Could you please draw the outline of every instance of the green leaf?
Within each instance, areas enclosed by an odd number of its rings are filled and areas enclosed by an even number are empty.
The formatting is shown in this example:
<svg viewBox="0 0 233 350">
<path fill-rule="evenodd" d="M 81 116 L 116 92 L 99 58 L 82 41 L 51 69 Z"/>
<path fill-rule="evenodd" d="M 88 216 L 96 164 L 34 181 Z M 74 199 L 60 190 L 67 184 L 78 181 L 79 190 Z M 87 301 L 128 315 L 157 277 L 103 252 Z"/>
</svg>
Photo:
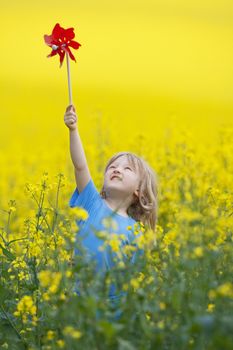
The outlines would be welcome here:
<svg viewBox="0 0 233 350">
<path fill-rule="evenodd" d="M 5 248 L 0 244 L 0 248 L 1 248 L 3 253 L 9 260 L 13 261 L 15 259 L 15 255 L 10 252 L 10 251 Z"/>
<path fill-rule="evenodd" d="M 131 343 L 127 340 L 120 338 L 118 338 L 119 346 L 119 350 L 136 350 L 136 349 L 132 343 Z"/>
<path fill-rule="evenodd" d="M 11 244 L 17 241 L 23 240 L 27 240 L 29 238 L 26 237 L 24 238 L 20 238 L 11 240 L 7 245 L 9 246 Z"/>
<path fill-rule="evenodd" d="M 8 289 L 7 289 L 2 285 L 0 283 L 0 304 L 2 304 L 9 292 Z"/>
<path fill-rule="evenodd" d="M 99 327 L 101 330 L 104 335 L 105 333 L 105 336 L 109 339 L 113 338 L 114 334 L 115 336 L 115 331 L 114 326 L 110 323 L 104 320 L 100 320 L 98 323 Z"/>
</svg>

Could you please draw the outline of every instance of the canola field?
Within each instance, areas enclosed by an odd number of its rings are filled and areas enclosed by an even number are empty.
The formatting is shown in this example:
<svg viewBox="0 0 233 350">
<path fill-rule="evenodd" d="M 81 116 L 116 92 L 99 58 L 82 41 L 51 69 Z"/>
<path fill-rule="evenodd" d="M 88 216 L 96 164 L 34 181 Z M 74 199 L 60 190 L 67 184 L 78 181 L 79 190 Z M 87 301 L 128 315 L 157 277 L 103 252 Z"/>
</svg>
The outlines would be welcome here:
<svg viewBox="0 0 233 350">
<path fill-rule="evenodd" d="M 51 1 L 33 5 L 25 0 L 20 3 L 3 4 L 0 25 L 5 32 L 2 42 L 5 54 L 1 56 L 0 206 L 0 348 L 13 350 L 24 349 L 32 350 L 77 349 L 116 349 L 207 350 L 232 349 L 233 335 L 233 236 L 233 92 L 232 6 L 230 1 L 192 1 L 188 4 L 181 0 L 175 3 L 158 1 L 127 1 L 112 5 L 103 0 L 99 4 L 70 1 L 70 7 Z M 120 249 L 120 238 L 101 232 L 101 236 L 118 256 L 116 267 L 110 272 L 96 278 L 94 266 L 73 255 L 74 248 L 82 243 L 75 240 L 77 230 L 76 219 L 86 219 L 87 213 L 80 208 L 69 208 L 69 200 L 75 188 L 74 170 L 69 152 L 69 133 L 62 119 L 68 102 L 66 67 L 59 68 L 58 57 L 46 58 L 50 51 L 43 41 L 43 34 L 49 34 L 57 21 L 65 27 L 74 26 L 77 40 L 83 45 L 75 54 L 77 61 L 71 65 L 73 96 L 78 115 L 78 125 L 92 177 L 98 189 L 102 186 L 104 168 L 109 158 L 115 153 L 128 150 L 144 158 L 154 170 L 159 180 L 158 209 L 158 220 L 155 232 L 140 225 L 135 228 L 135 238 L 139 247 L 146 252 L 133 265 L 128 263 L 134 248 Z M 108 289 L 112 281 L 126 293 L 114 306 L 108 299 Z M 82 297 L 78 297 L 74 290 L 77 279 L 82 279 Z M 143 230 L 143 236 L 137 237 L 138 229 Z"/>
<path fill-rule="evenodd" d="M 44 173 L 38 182 L 27 183 L 16 191 L 15 199 L 9 200 L 8 205 L 1 208 L 1 287 L 0 291 L 1 311 L 1 344 L 3 348 L 18 349 L 77 349 L 81 347 L 100 349 L 157 349 L 230 349 L 232 344 L 232 303 L 233 295 L 232 272 L 232 229 L 233 225 L 232 160 L 232 128 L 220 133 L 219 143 L 210 149 L 197 147 L 188 132 L 172 133 L 154 149 L 148 146 L 148 139 L 141 137 L 141 144 L 136 143 L 133 149 L 148 159 L 159 175 L 160 183 L 158 224 L 155 232 L 148 230 L 138 240 L 138 246 L 146 252 L 132 267 L 122 258 L 117 237 L 106 237 L 107 243 L 119 256 L 119 262 L 114 270 L 97 280 L 93 268 L 76 257 L 75 263 L 71 264 L 76 228 L 75 219 L 87 217 L 82 209 L 75 208 L 69 209 L 67 204 L 74 187 L 69 167 L 62 173 Z M 115 308 L 108 302 L 107 293 L 110 282 L 116 280 L 118 289 L 128 293 Z M 98 145 L 91 143 L 88 153 L 89 160 L 101 159 L 109 156 L 110 151 L 106 144 L 96 151 Z M 73 292 L 76 279 L 82 278 L 82 299 Z M 93 174 L 94 181 L 99 185 L 103 168 L 102 162 Z M 32 159 L 28 155 L 26 169 L 30 169 Z M 123 313 L 119 321 L 114 317 L 119 310 Z M 22 172 L 22 163 L 15 174 Z M 130 258 L 131 250 L 125 252 Z"/>
</svg>

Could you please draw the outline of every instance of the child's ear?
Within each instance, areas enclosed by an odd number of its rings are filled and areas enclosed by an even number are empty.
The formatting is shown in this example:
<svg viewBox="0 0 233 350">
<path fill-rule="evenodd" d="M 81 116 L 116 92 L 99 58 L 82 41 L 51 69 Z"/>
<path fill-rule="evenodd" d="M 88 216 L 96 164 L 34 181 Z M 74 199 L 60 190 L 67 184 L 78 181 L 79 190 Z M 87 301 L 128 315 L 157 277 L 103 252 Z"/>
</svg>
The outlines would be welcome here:
<svg viewBox="0 0 233 350">
<path fill-rule="evenodd" d="M 138 198 L 139 194 L 139 190 L 138 189 L 134 191 L 134 193 Z"/>
</svg>

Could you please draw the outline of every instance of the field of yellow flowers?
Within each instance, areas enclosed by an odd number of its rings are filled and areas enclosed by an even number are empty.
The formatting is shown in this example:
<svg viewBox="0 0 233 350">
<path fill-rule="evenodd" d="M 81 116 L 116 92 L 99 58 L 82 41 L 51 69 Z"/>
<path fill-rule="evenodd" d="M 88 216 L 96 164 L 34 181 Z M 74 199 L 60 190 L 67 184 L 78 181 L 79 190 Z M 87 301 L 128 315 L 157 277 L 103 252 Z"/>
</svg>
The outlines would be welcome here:
<svg viewBox="0 0 233 350">
<path fill-rule="evenodd" d="M 233 253 L 232 239 L 233 223 L 233 127 L 223 127 L 218 130 L 215 144 L 210 147 L 196 141 L 196 135 L 180 125 L 171 125 L 155 144 L 147 134 L 139 134 L 129 139 L 125 146 L 148 161 L 158 175 L 159 183 L 159 208 L 156 232 L 144 229 L 143 235 L 138 238 L 138 245 L 146 253 L 139 256 L 135 264 L 131 265 L 119 258 L 119 262 L 111 272 L 96 279 L 93 265 L 87 264 L 78 257 L 73 257 L 74 246 L 82 243 L 74 241 L 77 230 L 75 219 L 87 217 L 85 211 L 79 208 L 68 208 L 68 202 L 75 187 L 72 165 L 67 148 L 45 153 L 18 152 L 13 166 L 9 161 L 12 154 L 12 148 L 1 155 L 0 166 L 4 171 L 0 184 L 1 191 L 0 206 L 1 214 L 0 233 L 0 348 L 13 350 L 24 349 L 36 350 L 63 349 L 174 349 L 188 349 L 205 350 L 232 349 L 233 319 L 233 283 L 232 279 Z M 92 175 L 97 188 L 101 188 L 105 163 L 117 149 L 122 149 L 121 140 L 113 138 L 106 127 L 99 138 L 88 139 L 88 133 L 81 135 L 89 140 L 85 148 Z M 115 306 L 107 298 L 108 286 L 114 280 L 118 289 L 126 292 Z M 75 280 L 82 279 L 81 297 L 75 293 Z M 116 252 L 119 245 L 106 241 Z M 31 181 L 25 181 L 25 173 L 31 174 Z M 58 163 L 63 171 L 54 173 Z M 98 119 L 92 129 L 98 130 L 99 123 Z"/>
<path fill-rule="evenodd" d="M 233 161 L 233 89 L 232 0 L 117 0 L 72 0 L 20 1 L 1 1 L 0 22 L 1 44 L 0 67 L 1 71 L 0 178 L 0 349 L 18 350 L 232 350 L 233 346 Z M 75 188 L 74 171 L 69 152 L 69 133 L 62 119 L 68 102 L 66 66 L 59 68 L 59 57 L 47 58 L 51 50 L 44 44 L 44 38 L 58 22 L 66 28 L 74 27 L 77 41 L 83 46 L 75 54 L 77 62 L 71 62 L 73 99 L 78 115 L 79 129 L 93 180 L 99 191 L 102 186 L 104 168 L 110 157 L 121 151 L 131 151 L 144 158 L 156 172 L 159 182 L 158 220 L 155 232 L 140 225 L 135 230 L 138 246 L 145 253 L 139 255 L 134 264 L 128 264 L 134 247 L 125 246 L 123 256 L 117 237 L 99 233 L 117 256 L 117 265 L 108 273 L 96 277 L 94 265 L 73 254 L 75 248 L 82 249 L 81 239 L 75 240 L 78 228 L 75 221 L 79 218 L 85 220 L 87 213 L 80 208 L 69 208 L 69 201 Z M 113 303 L 108 298 L 109 286 L 114 282 L 118 292 L 124 291 L 122 298 Z M 81 296 L 76 293 L 77 280 L 81 281 Z"/>
</svg>

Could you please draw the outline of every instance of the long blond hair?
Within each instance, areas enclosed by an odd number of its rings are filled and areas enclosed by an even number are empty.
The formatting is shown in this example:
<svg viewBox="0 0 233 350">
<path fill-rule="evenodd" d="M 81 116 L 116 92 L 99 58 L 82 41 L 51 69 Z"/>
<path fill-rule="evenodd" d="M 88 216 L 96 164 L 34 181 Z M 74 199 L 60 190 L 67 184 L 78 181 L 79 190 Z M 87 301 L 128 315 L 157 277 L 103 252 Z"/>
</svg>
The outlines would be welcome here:
<svg viewBox="0 0 233 350">
<path fill-rule="evenodd" d="M 141 222 L 151 229 L 155 230 L 156 225 L 158 217 L 158 181 L 156 173 L 152 169 L 145 160 L 133 153 L 129 152 L 119 152 L 112 157 L 111 157 L 107 164 L 105 168 L 105 173 L 110 165 L 118 158 L 122 156 L 126 156 L 130 164 L 134 170 L 139 169 L 140 180 L 139 185 L 139 191 L 138 196 L 134 202 L 129 206 L 127 210 L 127 214 L 137 221 Z M 103 186 L 100 192 L 101 198 L 106 198 L 106 194 Z"/>
</svg>

